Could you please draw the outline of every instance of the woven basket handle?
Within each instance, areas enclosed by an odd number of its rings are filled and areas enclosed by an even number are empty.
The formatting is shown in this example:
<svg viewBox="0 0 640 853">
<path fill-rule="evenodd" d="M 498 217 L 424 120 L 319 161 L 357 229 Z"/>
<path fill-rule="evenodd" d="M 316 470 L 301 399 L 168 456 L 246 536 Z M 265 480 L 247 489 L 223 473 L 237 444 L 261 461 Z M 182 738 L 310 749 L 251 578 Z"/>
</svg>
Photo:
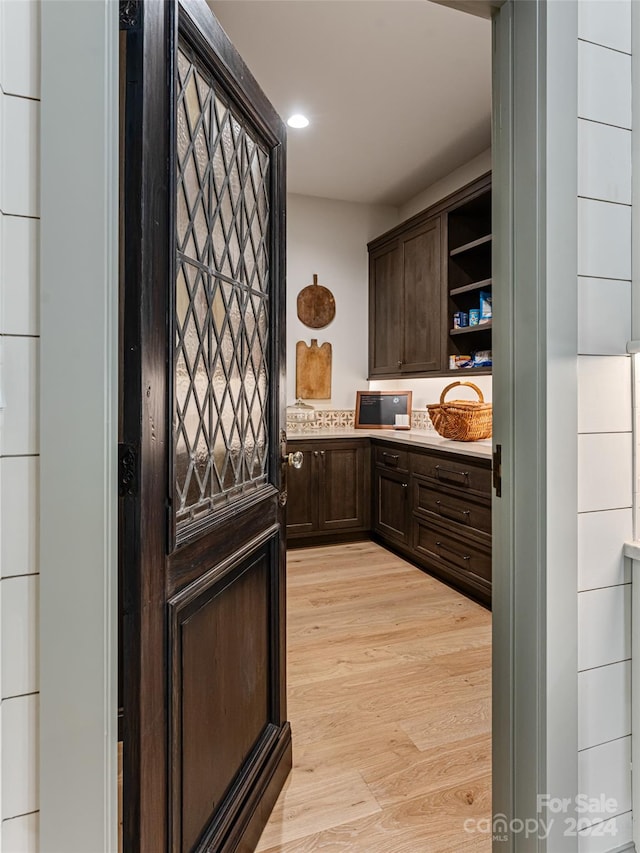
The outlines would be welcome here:
<svg viewBox="0 0 640 853">
<path fill-rule="evenodd" d="M 444 388 L 441 394 L 440 399 L 440 404 L 443 405 L 446 394 L 453 388 L 459 386 L 469 386 L 475 390 L 479 398 L 479 402 L 482 403 L 484 402 L 484 397 L 482 392 L 479 387 L 472 383 L 468 382 L 457 381 L 450 384 Z"/>
</svg>

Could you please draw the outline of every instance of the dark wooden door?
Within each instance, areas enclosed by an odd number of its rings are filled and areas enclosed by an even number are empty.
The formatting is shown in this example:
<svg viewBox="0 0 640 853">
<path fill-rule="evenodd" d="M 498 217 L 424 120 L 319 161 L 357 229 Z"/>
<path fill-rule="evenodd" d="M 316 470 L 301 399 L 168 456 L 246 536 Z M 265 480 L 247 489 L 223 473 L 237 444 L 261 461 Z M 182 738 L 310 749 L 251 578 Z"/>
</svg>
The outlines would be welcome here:
<svg viewBox="0 0 640 853">
<path fill-rule="evenodd" d="M 403 305 L 404 312 L 402 358 L 402 372 L 421 373 L 441 370 L 442 319 L 441 315 L 442 293 L 441 232 L 440 217 L 435 217 L 405 236 L 402 241 L 403 255 L 403 280 L 404 284 Z"/>
<path fill-rule="evenodd" d="M 292 762 L 285 701 L 283 479 L 283 413 L 285 131 L 281 122 L 203 0 L 127 0 L 121 4 L 124 115 L 122 345 L 122 419 L 120 537 L 123 585 L 124 852 L 252 850 Z"/>
</svg>

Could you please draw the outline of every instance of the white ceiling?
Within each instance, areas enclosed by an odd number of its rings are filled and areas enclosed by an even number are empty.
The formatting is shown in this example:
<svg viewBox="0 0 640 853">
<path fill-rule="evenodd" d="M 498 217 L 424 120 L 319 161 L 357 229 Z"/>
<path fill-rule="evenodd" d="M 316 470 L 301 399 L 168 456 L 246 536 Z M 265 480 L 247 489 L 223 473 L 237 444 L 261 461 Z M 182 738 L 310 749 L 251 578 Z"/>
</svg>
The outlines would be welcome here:
<svg viewBox="0 0 640 853">
<path fill-rule="evenodd" d="M 210 0 L 210 6 L 278 112 L 285 119 L 294 112 L 304 112 L 312 121 L 308 129 L 288 131 L 288 188 L 290 192 L 350 201 L 399 205 L 490 146 L 491 58 L 491 22 L 422 0 Z"/>
</svg>

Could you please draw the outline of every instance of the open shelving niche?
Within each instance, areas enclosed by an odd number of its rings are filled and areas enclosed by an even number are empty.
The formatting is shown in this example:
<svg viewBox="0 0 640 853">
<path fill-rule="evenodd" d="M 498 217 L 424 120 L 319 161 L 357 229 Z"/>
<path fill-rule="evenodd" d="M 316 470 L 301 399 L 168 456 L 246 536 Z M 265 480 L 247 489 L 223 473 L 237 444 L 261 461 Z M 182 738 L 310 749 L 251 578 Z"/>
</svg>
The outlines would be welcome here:
<svg viewBox="0 0 640 853">
<path fill-rule="evenodd" d="M 492 350 L 492 321 L 479 325 L 454 329 L 453 314 L 460 311 L 468 313 L 473 308 L 479 308 L 479 291 L 492 292 L 492 277 L 491 188 L 483 189 L 448 212 L 447 221 L 448 268 L 448 309 L 447 368 L 450 355 L 472 355 L 475 351 Z M 491 374 L 491 367 L 472 367 L 468 368 L 449 368 L 450 375 Z"/>
</svg>

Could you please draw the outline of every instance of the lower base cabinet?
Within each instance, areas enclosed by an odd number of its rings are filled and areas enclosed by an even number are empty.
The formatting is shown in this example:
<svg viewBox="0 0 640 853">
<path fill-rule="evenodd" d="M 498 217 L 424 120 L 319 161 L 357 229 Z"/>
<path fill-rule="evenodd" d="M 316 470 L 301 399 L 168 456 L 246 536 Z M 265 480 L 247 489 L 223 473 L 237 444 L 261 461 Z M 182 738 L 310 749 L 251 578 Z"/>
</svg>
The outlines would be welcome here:
<svg viewBox="0 0 640 853">
<path fill-rule="evenodd" d="M 467 457 L 442 451 L 417 449 L 384 440 L 359 438 L 342 440 L 295 440 L 288 442 L 288 451 L 303 451 L 304 461 L 301 469 L 288 468 L 287 537 L 290 548 L 364 538 L 369 535 L 423 569 L 487 606 L 491 604 L 491 461 L 487 458 Z"/>
<path fill-rule="evenodd" d="M 374 471 L 373 510 L 372 527 L 378 541 L 397 551 L 425 570 L 490 607 L 491 600 L 491 460 L 451 455 L 445 452 L 414 450 L 373 440 Z"/>
<path fill-rule="evenodd" d="M 289 452 L 303 451 L 303 466 L 299 469 L 287 468 L 287 537 L 289 546 L 296 547 L 349 538 L 363 538 L 370 528 L 370 452 L 368 439 L 348 439 L 350 440 L 288 441 Z"/>
</svg>

